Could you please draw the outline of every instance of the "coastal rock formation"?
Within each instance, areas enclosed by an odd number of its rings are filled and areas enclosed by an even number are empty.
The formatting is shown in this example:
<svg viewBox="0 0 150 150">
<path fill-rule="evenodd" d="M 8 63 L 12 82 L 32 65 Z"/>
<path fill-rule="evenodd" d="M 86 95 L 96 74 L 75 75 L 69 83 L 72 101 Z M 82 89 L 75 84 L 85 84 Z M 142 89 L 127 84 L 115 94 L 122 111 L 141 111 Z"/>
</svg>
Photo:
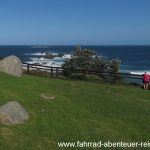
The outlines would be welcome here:
<svg viewBox="0 0 150 150">
<path fill-rule="evenodd" d="M 47 53 L 47 54 L 43 56 L 45 59 L 52 59 L 56 57 L 59 57 L 60 58 L 64 56 L 64 54 L 60 54 L 60 53 L 56 55 Z"/>
<path fill-rule="evenodd" d="M 16 76 L 22 76 L 23 71 L 22 67 L 22 63 L 20 59 L 17 57 L 13 55 L 8 57 L 7 57 L 1 60 L 0 63 L 0 71 L 3 72 Z"/>
<path fill-rule="evenodd" d="M 29 116 L 25 109 L 17 102 L 15 101 L 11 101 L 13 102 L 9 102 L 4 105 L 0 107 L 0 123 L 7 125 L 13 125 L 23 123 L 25 119 L 26 120 L 29 119 Z"/>
</svg>

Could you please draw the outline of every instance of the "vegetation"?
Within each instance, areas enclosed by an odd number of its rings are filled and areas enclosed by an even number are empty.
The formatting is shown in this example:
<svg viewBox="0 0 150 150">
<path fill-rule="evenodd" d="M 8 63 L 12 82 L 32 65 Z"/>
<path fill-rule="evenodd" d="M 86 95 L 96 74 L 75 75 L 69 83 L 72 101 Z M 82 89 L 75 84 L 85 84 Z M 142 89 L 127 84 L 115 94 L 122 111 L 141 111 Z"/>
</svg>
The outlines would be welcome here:
<svg viewBox="0 0 150 150">
<path fill-rule="evenodd" d="M 106 72 L 110 73 L 111 78 L 109 76 L 109 80 L 111 79 L 111 81 L 116 81 L 118 78 L 117 74 L 119 70 L 120 66 L 120 61 L 119 59 L 115 59 L 109 60 L 106 59 L 101 56 L 98 55 L 95 51 L 88 49 L 83 49 L 79 46 L 76 46 L 72 53 L 71 59 L 66 60 L 62 67 L 64 68 L 63 72 L 64 76 L 69 77 L 74 77 L 75 73 L 78 73 L 81 78 L 82 76 L 82 79 L 86 78 L 86 75 L 91 71 L 101 73 Z M 80 74 L 79 72 L 80 70 Z M 103 76 L 104 78 L 104 75 Z"/>
<path fill-rule="evenodd" d="M 148 141 L 150 138 L 149 130 L 150 132 L 150 98 L 150 92 L 129 86 L 89 83 L 82 81 L 72 81 L 53 79 L 42 77 L 37 77 L 26 75 L 20 78 L 15 77 L 0 73 L 0 106 L 11 100 L 16 100 L 20 102 L 30 114 L 30 119 L 21 125 L 10 126 L 0 125 L 0 145 L 2 150 L 45 150 L 47 149 L 58 150 L 57 142 L 84 141 L 116 141 Z M 47 100 L 40 95 L 46 93 L 56 98 L 52 100 Z M 65 150 L 68 148 L 61 148 L 60 149 Z M 72 147 L 67 149 L 73 149 Z"/>
</svg>

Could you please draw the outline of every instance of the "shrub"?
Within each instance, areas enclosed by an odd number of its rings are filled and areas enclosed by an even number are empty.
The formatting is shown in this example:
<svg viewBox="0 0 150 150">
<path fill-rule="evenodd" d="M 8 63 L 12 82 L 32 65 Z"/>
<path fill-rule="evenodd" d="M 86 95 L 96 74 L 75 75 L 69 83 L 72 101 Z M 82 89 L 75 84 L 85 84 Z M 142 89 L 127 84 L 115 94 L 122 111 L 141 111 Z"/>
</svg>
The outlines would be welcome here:
<svg viewBox="0 0 150 150">
<path fill-rule="evenodd" d="M 117 72 L 119 71 L 120 65 L 120 61 L 119 59 L 115 59 L 109 60 L 106 59 L 101 56 L 100 56 L 94 51 L 90 49 L 83 49 L 79 46 L 76 46 L 72 52 L 71 54 L 71 58 L 66 60 L 62 67 L 63 67 L 63 75 L 66 77 L 70 77 L 75 76 L 76 73 L 80 73 L 81 79 L 83 79 L 85 78 L 87 73 L 91 71 L 93 71 L 99 73 L 107 72 L 111 74 L 110 76 L 112 76 L 112 80 L 116 81 L 118 79 L 118 75 Z M 101 74 L 101 76 L 102 76 L 104 77 L 105 76 Z"/>
</svg>

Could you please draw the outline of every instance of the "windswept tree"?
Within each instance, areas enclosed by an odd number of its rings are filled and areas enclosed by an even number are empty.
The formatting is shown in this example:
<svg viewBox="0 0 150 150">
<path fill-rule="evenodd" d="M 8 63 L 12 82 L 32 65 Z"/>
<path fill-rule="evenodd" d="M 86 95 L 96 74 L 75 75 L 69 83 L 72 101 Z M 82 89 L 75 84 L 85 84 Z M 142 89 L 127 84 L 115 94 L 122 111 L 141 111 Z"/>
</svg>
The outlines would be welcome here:
<svg viewBox="0 0 150 150">
<path fill-rule="evenodd" d="M 93 70 L 95 71 L 100 69 L 101 65 L 101 63 L 100 59 L 98 55 L 95 51 L 88 49 L 83 49 L 79 46 L 76 46 L 72 52 L 71 57 L 71 59 L 67 59 L 63 65 L 63 68 L 67 68 L 63 70 L 65 71 L 63 72 L 65 76 L 69 76 L 77 70 L 81 71 L 83 76 L 85 77 L 86 73 Z"/>
</svg>

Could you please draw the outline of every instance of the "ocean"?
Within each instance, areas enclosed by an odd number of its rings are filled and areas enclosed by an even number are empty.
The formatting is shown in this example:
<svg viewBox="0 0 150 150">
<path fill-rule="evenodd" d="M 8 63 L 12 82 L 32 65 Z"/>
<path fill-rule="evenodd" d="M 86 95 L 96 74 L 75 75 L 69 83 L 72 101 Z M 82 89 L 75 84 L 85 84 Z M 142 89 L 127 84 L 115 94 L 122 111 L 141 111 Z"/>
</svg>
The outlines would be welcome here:
<svg viewBox="0 0 150 150">
<path fill-rule="evenodd" d="M 122 62 L 120 68 L 120 72 L 122 72 L 134 74 L 142 74 L 146 71 L 150 73 L 150 46 L 106 46 L 102 45 L 104 46 L 80 46 L 83 48 L 88 48 L 94 50 L 100 55 L 109 59 L 116 58 L 120 58 Z M 21 46 L 17 45 L 19 46 L 0 46 L 0 57 L 4 58 L 10 55 L 15 55 L 19 57 L 24 63 L 29 63 L 33 64 L 34 63 L 43 64 L 49 66 L 56 66 L 60 67 L 66 58 L 70 58 L 71 51 L 72 51 L 75 46 Z M 50 53 L 54 55 L 58 54 L 60 53 L 65 55 L 61 57 L 62 58 L 56 57 L 52 59 L 46 59 L 42 57 L 47 53 Z"/>
</svg>

